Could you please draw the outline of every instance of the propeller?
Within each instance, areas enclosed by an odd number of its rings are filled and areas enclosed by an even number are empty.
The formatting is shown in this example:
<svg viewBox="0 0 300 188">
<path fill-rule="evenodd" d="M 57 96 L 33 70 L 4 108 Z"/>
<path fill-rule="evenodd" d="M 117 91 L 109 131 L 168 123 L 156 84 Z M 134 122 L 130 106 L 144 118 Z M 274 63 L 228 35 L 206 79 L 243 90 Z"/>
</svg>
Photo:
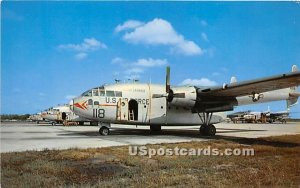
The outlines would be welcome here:
<svg viewBox="0 0 300 188">
<path fill-rule="evenodd" d="M 166 69 L 166 81 L 165 85 L 166 89 L 166 93 L 164 94 L 154 94 L 153 93 L 152 98 L 160 98 L 165 97 L 168 102 L 170 102 L 174 99 L 172 98 L 185 98 L 185 93 L 174 93 L 170 86 L 170 66 L 167 66 Z"/>
<path fill-rule="evenodd" d="M 166 93 L 169 93 L 171 89 L 170 88 L 170 66 L 167 66 L 166 69 Z"/>
</svg>

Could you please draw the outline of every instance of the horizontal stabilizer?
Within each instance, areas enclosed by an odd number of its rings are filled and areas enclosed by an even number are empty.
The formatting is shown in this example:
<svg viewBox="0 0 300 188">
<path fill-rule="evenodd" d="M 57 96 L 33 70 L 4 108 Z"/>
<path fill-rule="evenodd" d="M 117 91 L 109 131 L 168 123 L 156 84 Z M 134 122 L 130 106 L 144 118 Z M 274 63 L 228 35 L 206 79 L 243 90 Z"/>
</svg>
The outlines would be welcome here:
<svg viewBox="0 0 300 188">
<path fill-rule="evenodd" d="M 289 111 L 290 107 L 294 106 L 298 104 L 298 98 L 294 98 L 286 100 L 287 102 L 287 108 Z"/>
<path fill-rule="evenodd" d="M 289 96 L 290 96 L 288 100 L 286 100 L 287 102 L 287 109 L 291 109 L 289 108 L 298 104 L 298 98 L 300 97 L 300 93 L 295 91 L 290 93 L 289 92 Z"/>
<path fill-rule="evenodd" d="M 295 98 L 296 98 L 300 97 L 300 92 L 293 92 L 288 94 L 290 95 L 288 96 Z"/>
</svg>

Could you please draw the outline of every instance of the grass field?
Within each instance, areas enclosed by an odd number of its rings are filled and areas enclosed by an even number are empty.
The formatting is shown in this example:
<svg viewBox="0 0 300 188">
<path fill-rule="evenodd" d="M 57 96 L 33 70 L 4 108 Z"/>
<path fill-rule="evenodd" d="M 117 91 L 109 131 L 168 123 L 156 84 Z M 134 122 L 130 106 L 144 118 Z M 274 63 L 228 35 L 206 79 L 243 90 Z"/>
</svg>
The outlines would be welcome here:
<svg viewBox="0 0 300 188">
<path fill-rule="evenodd" d="M 63 187 L 67 186 L 82 187 L 125 187 L 129 186 L 134 187 L 181 187 L 185 186 L 192 187 L 227 187 L 231 186 L 238 187 L 242 186 L 255 187 L 264 187 L 268 186 L 285 187 L 299 187 L 300 183 L 300 135 L 292 135 L 288 136 L 284 136 L 253 139 L 222 137 L 205 142 L 193 142 L 174 144 L 167 144 L 147 145 L 148 147 L 155 148 L 163 147 L 170 148 L 178 147 L 185 148 L 204 148 L 208 146 L 222 150 L 226 148 L 241 148 L 250 147 L 255 149 L 255 156 L 155 156 L 151 158 L 143 156 L 132 156 L 128 155 L 128 146 L 93 149 L 50 150 L 6 153 L 1 153 L 1 187 Z"/>
</svg>

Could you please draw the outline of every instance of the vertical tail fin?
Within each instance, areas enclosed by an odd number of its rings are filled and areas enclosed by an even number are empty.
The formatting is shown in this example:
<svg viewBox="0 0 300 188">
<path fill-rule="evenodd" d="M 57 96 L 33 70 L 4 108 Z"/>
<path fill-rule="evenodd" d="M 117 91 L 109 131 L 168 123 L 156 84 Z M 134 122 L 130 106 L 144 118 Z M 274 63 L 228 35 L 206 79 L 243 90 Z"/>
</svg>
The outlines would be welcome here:
<svg viewBox="0 0 300 188">
<path fill-rule="evenodd" d="M 293 65 L 292 68 L 292 72 L 296 72 L 300 70 L 298 68 L 297 65 Z"/>
<path fill-rule="evenodd" d="M 231 77 L 230 83 L 233 84 L 231 83 L 236 83 L 237 81 L 236 77 L 232 76 L 234 77 Z"/>
</svg>

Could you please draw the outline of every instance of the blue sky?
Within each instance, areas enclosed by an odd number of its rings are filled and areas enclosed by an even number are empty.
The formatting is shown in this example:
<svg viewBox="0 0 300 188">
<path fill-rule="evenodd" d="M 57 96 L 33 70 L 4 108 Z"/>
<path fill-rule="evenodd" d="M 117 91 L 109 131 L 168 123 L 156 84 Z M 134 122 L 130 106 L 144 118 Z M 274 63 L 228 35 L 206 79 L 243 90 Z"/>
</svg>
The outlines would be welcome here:
<svg viewBox="0 0 300 188">
<path fill-rule="evenodd" d="M 246 80 L 288 72 L 293 64 L 300 65 L 300 3 L 291 2 L 150 2 L 55 2 L 1 2 L 1 23 L 2 27 L 1 46 L 1 113 L 35 113 L 51 106 L 68 102 L 71 97 L 78 95 L 90 88 L 107 83 L 113 83 L 115 78 L 125 80 L 132 78 L 138 78 L 141 82 L 164 83 L 166 65 L 171 65 L 171 85 L 178 85 L 188 83 L 206 85 L 222 84 L 230 81 L 231 76 L 236 76 L 238 80 Z M 259 105 L 239 107 L 235 110 L 267 110 L 268 106 L 274 111 L 285 110 L 286 106 L 284 101 Z M 299 105 L 292 109 L 292 117 L 300 117 L 300 109 Z"/>
</svg>

